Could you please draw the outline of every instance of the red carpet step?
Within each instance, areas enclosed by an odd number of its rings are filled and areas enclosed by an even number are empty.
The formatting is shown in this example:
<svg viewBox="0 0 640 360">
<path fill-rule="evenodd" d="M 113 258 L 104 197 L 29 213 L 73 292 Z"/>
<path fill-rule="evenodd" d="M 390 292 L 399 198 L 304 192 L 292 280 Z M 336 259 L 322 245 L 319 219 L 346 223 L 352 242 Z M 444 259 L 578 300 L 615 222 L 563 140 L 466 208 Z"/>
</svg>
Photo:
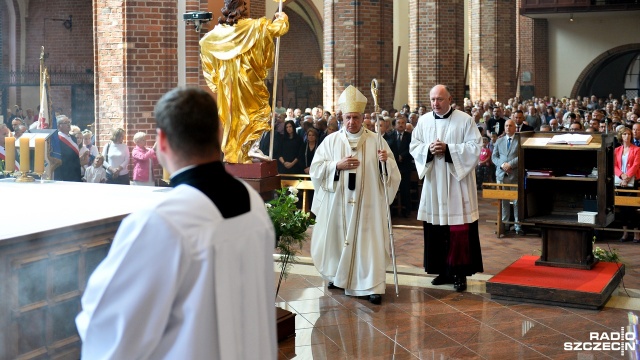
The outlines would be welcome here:
<svg viewBox="0 0 640 360">
<path fill-rule="evenodd" d="M 601 308 L 618 285 L 624 274 L 624 265 L 619 263 L 599 262 L 590 270 L 541 266 L 536 266 L 535 263 L 540 257 L 527 255 L 522 257 L 491 278 L 486 285 L 487 293 L 491 294 L 492 298 L 523 302 L 541 303 L 545 304 L 594 309 Z"/>
</svg>

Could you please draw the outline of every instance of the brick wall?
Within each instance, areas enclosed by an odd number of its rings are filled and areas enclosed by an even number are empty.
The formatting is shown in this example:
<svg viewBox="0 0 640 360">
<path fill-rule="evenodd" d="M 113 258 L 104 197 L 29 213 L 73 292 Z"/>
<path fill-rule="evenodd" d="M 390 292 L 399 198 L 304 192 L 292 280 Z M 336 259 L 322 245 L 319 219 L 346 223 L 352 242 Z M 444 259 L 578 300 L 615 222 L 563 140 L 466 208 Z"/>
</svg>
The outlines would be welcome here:
<svg viewBox="0 0 640 360">
<path fill-rule="evenodd" d="M 541 97 L 549 95 L 548 36 L 548 23 L 546 19 L 534 19 L 522 16 L 518 16 L 518 21 L 517 54 L 517 58 L 520 64 L 520 74 L 529 72 L 531 76 L 530 81 L 526 81 L 520 76 L 520 86 L 534 86 L 534 96 Z"/>
<path fill-rule="evenodd" d="M 27 19 L 27 35 L 26 64 L 38 64 L 41 51 L 41 46 L 45 46 L 45 51 L 48 55 L 46 62 L 49 67 L 54 68 L 60 66 L 92 71 L 93 67 L 93 24 L 91 3 L 84 0 L 29 0 L 29 15 Z M 62 20 L 66 20 L 72 15 L 72 26 L 71 31 L 65 28 Z"/>
<path fill-rule="evenodd" d="M 124 118 L 126 134 L 130 146 L 134 146 L 132 139 L 134 134 L 139 130 L 155 136 L 155 120 L 153 116 L 153 110 L 156 103 L 159 98 L 177 85 L 177 26 L 184 26 L 184 22 L 178 23 L 176 2 L 172 0 L 164 1 L 147 1 L 127 2 L 125 19 L 127 48 L 125 55 L 125 99 L 126 113 Z M 186 35 L 197 41 L 197 34 L 193 31 L 188 31 Z M 154 136 L 147 137 L 147 141 L 152 146 Z"/>
<path fill-rule="evenodd" d="M 207 29 L 203 28 L 200 33 L 195 32 L 192 26 L 187 26 L 186 30 L 185 45 L 186 56 L 185 60 L 186 72 L 186 85 L 198 86 L 208 90 L 205 80 L 202 73 L 202 69 L 200 59 L 200 52 L 199 41 L 201 37 L 205 35 L 208 30 L 212 29 L 217 23 L 217 18 L 215 14 L 211 21 L 205 25 Z M 208 4 L 207 0 L 186 0 L 186 7 L 187 11 L 208 11 Z M 178 24 L 178 26 L 182 26 L 184 24 Z"/>
<path fill-rule="evenodd" d="M 461 104 L 464 96 L 464 6 L 463 1 L 455 0 L 410 0 L 409 43 L 409 105 L 413 109 L 422 104 L 429 105 L 429 91 L 434 85 L 441 84 L 449 85 L 454 102 Z"/>
<path fill-rule="evenodd" d="M 6 28 L 8 22 L 5 17 L 4 14 L 6 10 L 6 4 L 0 4 L 0 9 L 2 9 L 0 12 L 4 16 L 0 16 L 0 77 L 5 69 L 5 66 L 1 66 L 5 63 L 4 51 L 3 51 L 5 44 L 6 40 L 4 34 L 8 33 L 5 28 Z M 0 110 L 0 114 L 2 113 Z"/>
<path fill-rule="evenodd" d="M 480 0 L 470 0 L 469 13 L 471 27 L 470 32 L 470 95 L 473 100 L 486 100 L 490 98 L 503 102 L 516 95 L 516 35 L 516 2 L 509 0 L 484 1 Z"/>
<path fill-rule="evenodd" d="M 373 102 L 370 89 L 372 79 L 376 78 L 379 83 L 379 107 L 388 109 L 392 107 L 393 45 L 393 4 L 391 0 L 369 1 L 357 2 L 324 0 L 324 52 L 323 56 L 324 70 L 324 105 L 326 109 L 332 110 L 337 108 L 337 100 L 343 90 L 350 84 L 355 86 L 369 99 L 366 112 L 373 112 Z"/>
<path fill-rule="evenodd" d="M 549 95 L 550 88 L 549 85 L 549 46 L 548 23 L 548 19 L 533 19 L 533 47 L 534 60 L 532 70 L 536 96 L 541 97 Z"/>
<path fill-rule="evenodd" d="M 20 68 L 22 64 L 27 71 L 37 72 L 39 67 L 41 47 L 45 46 L 46 64 L 51 73 L 56 72 L 80 72 L 85 74 L 93 72 L 93 63 L 92 12 L 91 3 L 81 0 L 30 0 L 25 14 L 20 14 L 20 8 L 15 0 L 12 4 L 15 10 L 16 22 L 16 67 Z M 71 91 L 69 86 L 55 87 L 56 92 L 52 94 L 53 105 L 63 113 L 72 117 L 71 100 Z M 9 32 L 9 9 L 6 3 L 2 1 L 1 8 L 1 30 L 3 34 L 0 46 L 8 50 L 10 46 Z M 24 98 L 20 87 L 15 88 L 16 102 L 21 105 L 24 109 L 31 108 L 35 109 L 39 100 L 31 97 Z M 21 58 L 20 44 L 22 27 L 21 22 L 24 15 L 26 42 L 24 59 Z M 10 70 L 9 51 L 1 51 L 2 70 L 6 71 Z M 64 21 L 69 19 L 69 15 L 72 16 L 70 29 L 65 28 Z M 37 79 L 33 85 L 37 85 Z"/>
<path fill-rule="evenodd" d="M 95 82 L 96 132 L 95 130 L 96 144 L 102 147 L 107 143 L 110 137 L 110 130 L 115 126 L 123 127 L 125 115 L 125 96 L 126 92 L 124 87 L 125 77 L 125 30 L 125 12 L 124 1 L 93 0 L 94 14 L 94 62 L 96 71 Z"/>
<path fill-rule="evenodd" d="M 246 0 L 247 5 L 248 3 L 249 9 L 249 17 L 256 19 L 265 16 L 266 12 L 265 0 Z"/>
<path fill-rule="evenodd" d="M 310 76 L 319 78 L 322 67 L 322 55 L 320 51 L 320 45 L 315 34 L 306 22 L 302 18 L 292 11 L 287 11 L 291 30 L 281 38 L 278 77 L 281 79 L 285 78 L 288 73 L 302 73 L 303 76 Z M 294 89 L 290 89 L 281 81 L 278 85 L 279 88 L 277 98 L 282 100 L 282 104 L 286 107 L 290 104 L 295 104 L 295 94 Z M 318 104 L 302 104 L 302 106 L 299 101 L 298 106 L 304 110 L 304 107 L 312 107 Z M 269 78 L 273 79 L 273 69 L 270 73 Z M 321 87 L 317 90 L 322 91 Z"/>
</svg>

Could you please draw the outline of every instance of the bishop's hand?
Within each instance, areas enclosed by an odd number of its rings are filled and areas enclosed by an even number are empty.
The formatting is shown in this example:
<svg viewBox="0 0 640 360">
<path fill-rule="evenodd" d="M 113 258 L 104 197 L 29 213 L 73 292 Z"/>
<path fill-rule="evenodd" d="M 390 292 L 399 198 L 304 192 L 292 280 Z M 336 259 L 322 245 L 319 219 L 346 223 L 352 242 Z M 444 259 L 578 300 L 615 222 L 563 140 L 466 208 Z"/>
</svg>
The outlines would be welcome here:
<svg viewBox="0 0 640 360">
<path fill-rule="evenodd" d="M 388 157 L 387 155 L 387 151 L 385 150 L 379 150 L 377 151 L 379 160 L 383 162 L 386 162 Z"/>
<path fill-rule="evenodd" d="M 336 168 L 339 170 L 347 170 L 354 169 L 358 167 L 360 163 L 358 159 L 353 157 L 354 156 L 348 156 L 337 162 Z"/>
</svg>

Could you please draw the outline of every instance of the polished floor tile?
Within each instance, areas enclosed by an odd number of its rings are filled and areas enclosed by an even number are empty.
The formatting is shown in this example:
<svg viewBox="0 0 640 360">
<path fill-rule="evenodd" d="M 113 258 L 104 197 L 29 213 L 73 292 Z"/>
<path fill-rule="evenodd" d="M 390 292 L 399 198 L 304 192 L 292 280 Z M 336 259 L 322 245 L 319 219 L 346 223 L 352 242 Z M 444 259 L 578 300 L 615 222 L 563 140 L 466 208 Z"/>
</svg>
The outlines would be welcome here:
<svg viewBox="0 0 640 360">
<path fill-rule="evenodd" d="M 618 351 L 568 351 L 564 344 L 589 341 L 590 333 L 607 333 L 614 332 L 627 325 L 629 311 L 638 312 L 640 302 L 626 301 L 627 293 L 621 288 L 612 302 L 601 310 L 589 310 L 492 299 L 484 290 L 485 281 L 524 254 L 539 254 L 541 239 L 535 232 L 525 236 L 510 234 L 498 240 L 493 232 L 493 224 L 486 222 L 495 218 L 496 203 L 481 199 L 480 232 L 485 272 L 468 281 L 474 286 L 464 293 L 456 293 L 450 285 L 430 286 L 431 275 L 426 275 L 421 268 L 423 247 L 421 227 L 407 227 L 394 229 L 399 265 L 403 266 L 403 272 L 411 281 L 399 286 L 400 293 L 396 298 L 394 286 L 388 282 L 382 305 L 374 305 L 363 299 L 347 296 L 339 289 L 327 289 L 327 282 L 318 275 L 308 258 L 308 241 L 303 250 L 302 261 L 308 265 L 296 265 L 288 278 L 282 282 L 276 305 L 296 313 L 296 336 L 279 343 L 279 359 L 429 359 L 433 360 L 456 359 L 562 359 L 590 360 L 601 359 L 628 359 L 628 352 L 623 355 Z M 627 267 L 625 282 L 629 295 L 640 297 L 640 245 L 631 243 L 616 244 Z M 410 226 L 421 225 L 417 221 L 399 219 L 398 223 Z"/>
</svg>

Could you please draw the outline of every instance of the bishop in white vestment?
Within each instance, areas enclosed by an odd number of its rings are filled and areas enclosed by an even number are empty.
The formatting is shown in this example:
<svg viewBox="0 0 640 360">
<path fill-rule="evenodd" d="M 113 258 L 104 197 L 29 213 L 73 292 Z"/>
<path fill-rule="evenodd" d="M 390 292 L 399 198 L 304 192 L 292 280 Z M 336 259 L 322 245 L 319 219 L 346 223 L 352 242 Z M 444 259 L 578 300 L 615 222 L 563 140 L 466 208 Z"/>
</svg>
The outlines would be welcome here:
<svg viewBox="0 0 640 360">
<path fill-rule="evenodd" d="M 423 115 L 412 133 L 410 152 L 414 158 L 419 178 L 424 179 L 417 220 L 423 220 L 425 245 L 424 264 L 426 272 L 440 275 L 433 280 L 434 286 L 453 282 L 455 290 L 462 291 L 466 288 L 466 277 L 483 270 L 477 223 L 479 217 L 475 171 L 483 141 L 472 117 L 451 107 L 451 95 L 444 85 L 437 85 L 432 89 L 430 94 L 433 111 Z"/>
<path fill-rule="evenodd" d="M 339 104 L 344 114 L 345 124 L 341 130 L 326 137 L 319 146 L 310 168 L 310 174 L 315 191 L 312 209 L 317 221 L 312 233 L 311 253 L 315 266 L 323 277 L 330 282 L 330 287 L 345 288 L 345 294 L 355 296 L 368 296 L 372 303 L 379 304 L 385 291 L 386 268 L 390 259 L 390 243 L 387 219 L 388 207 L 395 197 L 400 181 L 400 173 L 387 142 L 378 135 L 362 126 L 366 98 L 354 86 L 349 86 L 340 97 Z M 383 183 L 380 159 L 386 160 L 387 182 Z M 384 186 L 388 187 L 388 200 L 384 194 Z"/>
</svg>

